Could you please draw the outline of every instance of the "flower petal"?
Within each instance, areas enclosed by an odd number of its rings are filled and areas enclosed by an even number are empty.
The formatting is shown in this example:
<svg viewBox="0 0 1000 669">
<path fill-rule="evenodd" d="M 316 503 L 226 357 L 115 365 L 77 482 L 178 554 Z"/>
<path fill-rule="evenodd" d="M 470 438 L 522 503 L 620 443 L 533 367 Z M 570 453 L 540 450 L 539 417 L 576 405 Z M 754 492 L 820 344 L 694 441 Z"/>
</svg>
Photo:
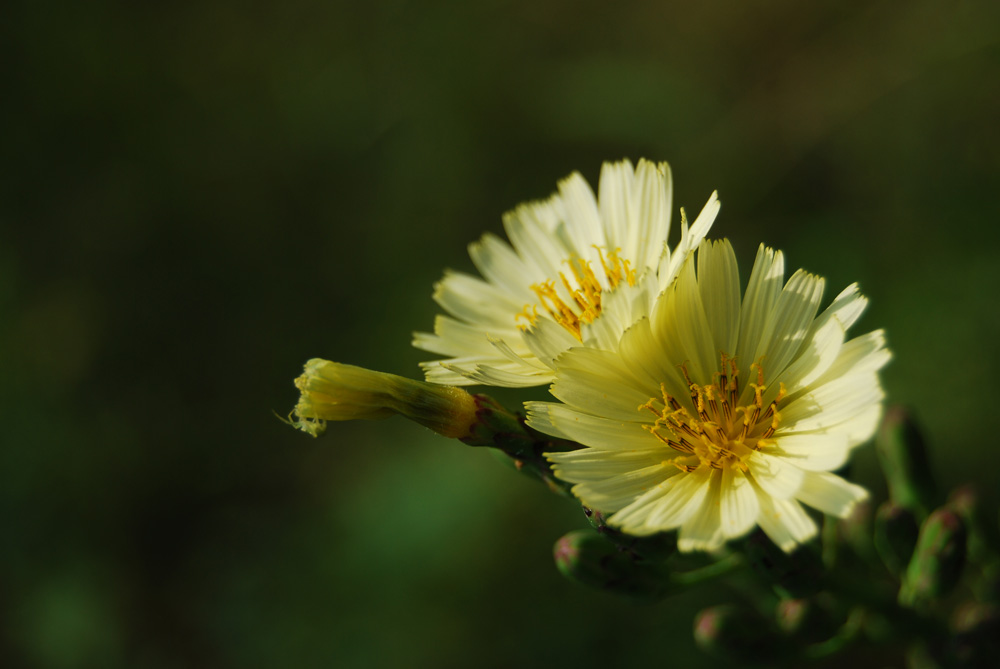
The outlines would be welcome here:
<svg viewBox="0 0 1000 669">
<path fill-rule="evenodd" d="M 457 358 L 449 360 L 420 363 L 428 382 L 444 383 L 443 379 L 448 378 L 448 373 L 464 377 L 467 382 L 457 383 L 447 383 L 447 385 L 472 385 L 477 383 L 502 387 L 529 387 L 544 384 L 552 379 L 552 371 L 547 369 L 541 370 L 530 366 L 526 363 L 518 363 L 502 358 L 485 359 L 477 358 Z"/>
<path fill-rule="evenodd" d="M 627 474 L 663 463 L 662 450 L 630 450 L 606 451 L 594 448 L 588 448 L 567 452 L 548 454 L 548 459 L 554 463 L 554 471 L 559 478 L 575 483 L 586 483 L 599 482 L 606 479 Z"/>
<path fill-rule="evenodd" d="M 651 320 L 654 335 L 663 347 L 666 354 L 676 364 L 684 364 L 693 378 L 708 380 L 717 366 L 717 353 L 714 348 L 713 337 L 701 299 L 695 274 L 693 257 L 684 264 L 676 280 L 660 299 Z"/>
<path fill-rule="evenodd" d="M 535 301 L 530 289 L 530 285 L 546 279 L 537 265 L 526 263 L 510 246 L 495 235 L 487 233 L 478 241 L 469 245 L 469 255 L 476 267 L 485 279 L 507 293 L 516 300 L 523 302 Z"/>
<path fill-rule="evenodd" d="M 884 394 L 876 374 L 851 374 L 831 381 L 802 395 L 781 410 L 782 424 L 789 432 L 804 432 L 821 429 L 830 429 L 844 421 L 849 420 L 883 399 Z"/>
<path fill-rule="evenodd" d="M 629 227 L 630 233 L 624 242 L 619 242 L 625 257 L 630 258 L 640 267 L 654 266 L 658 260 L 669 231 L 673 191 L 672 175 L 669 166 L 664 162 L 656 164 L 646 160 L 639 160 L 630 194 L 632 214 Z"/>
<path fill-rule="evenodd" d="M 566 329 L 550 319 L 545 317 L 538 317 L 529 329 L 521 331 L 521 338 L 528 350 L 544 364 L 549 367 L 554 367 L 555 359 L 564 352 L 579 343 Z"/>
<path fill-rule="evenodd" d="M 722 478 L 720 494 L 720 515 L 722 532 L 726 538 L 733 538 L 741 536 L 747 532 L 755 525 L 759 511 L 759 503 L 752 485 L 743 473 L 732 468 L 724 468 L 722 472 Z"/>
<path fill-rule="evenodd" d="M 434 334 L 420 332 L 414 333 L 413 346 L 434 353 L 458 357 L 468 355 L 494 355 L 485 339 L 483 329 L 444 315 L 438 315 L 435 319 Z M 496 328 L 497 334 L 507 334 L 507 330 Z"/>
<path fill-rule="evenodd" d="M 577 484 L 571 490 L 585 505 L 608 512 L 613 512 L 627 505 L 644 493 L 663 481 L 666 477 L 665 472 L 668 468 L 675 469 L 670 465 L 661 463 L 633 470 L 622 474 L 606 477 L 601 480 Z"/>
<path fill-rule="evenodd" d="M 681 268 L 693 251 L 697 248 L 710 229 L 721 207 L 717 192 L 713 192 L 708 201 L 690 228 L 682 222 L 682 228 L 681 239 L 673 253 L 667 247 L 660 257 L 657 271 L 659 286 L 661 292 L 670 286 L 676 278 Z"/>
<path fill-rule="evenodd" d="M 740 286 L 738 269 L 734 252 L 727 240 L 712 242 L 703 241 L 699 248 L 697 262 L 697 273 L 700 292 L 710 330 L 714 336 L 713 343 L 715 352 L 721 351 L 730 353 L 734 352 L 739 329 L 740 307 Z"/>
<path fill-rule="evenodd" d="M 798 545 L 811 539 L 817 534 L 817 528 L 815 523 L 795 500 L 779 500 L 771 497 L 757 488 L 760 511 L 758 522 L 761 528 L 776 545 L 786 552 L 792 552 Z"/>
<path fill-rule="evenodd" d="M 801 488 L 796 495 L 799 500 L 827 514 L 843 518 L 848 517 L 853 510 L 856 503 L 867 499 L 869 493 L 860 486 L 848 482 L 836 475 L 824 472 L 811 472 L 806 475 Z"/>
<path fill-rule="evenodd" d="M 782 373 L 801 348 L 821 302 L 825 283 L 823 279 L 799 269 L 791 277 L 780 294 L 771 312 L 768 316 L 758 345 L 753 355 L 753 362 L 763 359 L 767 382 L 771 383 L 773 379 L 782 377 Z"/>
<path fill-rule="evenodd" d="M 615 420 L 632 421 L 639 415 L 639 407 L 658 394 L 657 390 L 644 389 L 632 376 L 614 353 L 595 349 L 575 348 L 563 354 L 557 361 L 558 373 L 550 391 L 553 396 L 565 403 L 586 413 L 604 416 Z"/>
<path fill-rule="evenodd" d="M 643 428 L 644 423 L 615 420 L 578 411 L 559 403 L 539 402 L 527 402 L 525 406 L 528 412 L 527 424 L 532 428 L 553 436 L 577 442 L 590 447 L 608 450 L 648 449 L 663 445 L 652 434 Z M 642 417 L 637 410 L 634 418 L 638 419 Z"/>
<path fill-rule="evenodd" d="M 723 543 L 725 536 L 720 519 L 720 493 L 722 472 L 717 470 L 712 475 L 706 498 L 691 516 L 680 528 L 678 535 L 678 548 L 684 552 L 696 550 L 709 551 L 718 549 Z"/>
<path fill-rule="evenodd" d="M 565 221 L 571 221 L 573 225 L 565 225 L 563 232 L 572 243 L 574 256 L 594 263 L 599 262 L 598 249 L 605 249 L 607 242 L 601 223 L 597 202 L 591 189 L 586 181 L 577 171 L 559 182 L 559 194 L 565 208 Z"/>
<path fill-rule="evenodd" d="M 758 251 L 741 308 L 740 331 L 736 354 L 742 369 L 746 370 L 754 360 L 753 356 L 758 347 L 774 306 L 781 292 L 784 274 L 784 262 L 782 253 L 766 247 L 761 243 Z"/>
<path fill-rule="evenodd" d="M 645 523 L 647 529 L 658 531 L 673 529 L 682 525 L 698 510 L 706 498 L 709 491 L 712 468 L 702 467 L 693 472 L 683 473 L 676 477 L 676 481 L 667 494 L 654 504 Z"/>
<path fill-rule="evenodd" d="M 793 497 L 801 485 L 805 473 L 788 459 L 761 451 L 757 451 L 748 462 L 750 476 L 761 489 L 770 496 L 777 499 L 787 499 Z"/>
<path fill-rule="evenodd" d="M 634 171 L 630 161 L 625 160 L 618 162 L 605 162 L 602 166 L 599 180 L 598 197 L 600 216 L 605 226 L 607 241 L 613 248 L 620 247 L 626 252 L 626 257 L 635 258 L 625 244 L 631 232 L 632 212 L 631 194 Z"/>
<path fill-rule="evenodd" d="M 768 449 L 768 453 L 800 470 L 811 471 L 829 471 L 839 468 L 846 462 L 849 455 L 848 437 L 842 432 L 824 432 L 819 431 L 810 433 L 784 434 L 776 435 L 773 439 L 777 445 Z"/>
<path fill-rule="evenodd" d="M 521 205 L 504 215 L 503 222 L 507 236 L 519 256 L 528 264 L 537 268 L 540 275 L 553 280 L 563 268 L 562 262 L 572 256 L 572 249 L 556 234 L 556 230 L 565 218 L 563 202 L 555 196 L 547 200 Z"/>
<path fill-rule="evenodd" d="M 513 324 L 512 318 L 522 309 L 522 305 L 497 287 L 474 276 L 449 270 L 436 286 L 434 298 L 439 305 L 454 316 L 463 321 L 507 329 Z"/>
</svg>

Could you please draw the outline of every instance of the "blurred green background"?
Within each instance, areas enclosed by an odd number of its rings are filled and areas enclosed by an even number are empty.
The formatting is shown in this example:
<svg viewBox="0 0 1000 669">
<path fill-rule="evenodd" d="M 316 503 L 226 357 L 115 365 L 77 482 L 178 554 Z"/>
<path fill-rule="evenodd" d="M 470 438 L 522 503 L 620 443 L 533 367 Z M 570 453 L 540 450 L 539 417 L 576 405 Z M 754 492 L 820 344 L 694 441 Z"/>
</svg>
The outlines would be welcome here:
<svg viewBox="0 0 1000 669">
<path fill-rule="evenodd" d="M 0 391 L 4 416 L 0 471 L 0 664 L 31 667 L 276 667 L 713 666 L 692 644 L 691 621 L 698 608 L 733 598 L 724 588 L 709 588 L 653 606 L 639 606 L 565 582 L 551 565 L 551 543 L 585 521 L 577 506 L 498 464 L 487 452 L 467 448 L 403 421 L 334 425 L 316 441 L 278 422 L 297 399 L 291 382 L 307 358 L 319 356 L 415 377 L 424 354 L 409 347 L 410 333 L 433 325 L 432 286 L 444 267 L 471 270 L 465 246 L 485 231 L 501 232 L 501 213 L 522 201 L 546 196 L 573 169 L 595 184 L 601 161 L 625 157 L 670 160 L 676 180 L 675 204 L 695 213 L 716 188 L 724 205 L 712 234 L 732 238 L 746 274 L 759 241 L 785 249 L 789 263 L 829 277 L 828 297 L 856 279 L 873 303 L 856 332 L 885 327 L 896 357 L 883 378 L 893 401 L 914 405 L 926 428 L 942 482 L 979 481 L 995 510 L 1000 258 L 1000 4 L 992 0 L 797 2 L 428 1 L 142 4 L 21 2 L 2 11 L 3 173 L 0 182 Z M 879 494 L 882 485 L 870 448 L 858 459 L 858 478 Z"/>
</svg>

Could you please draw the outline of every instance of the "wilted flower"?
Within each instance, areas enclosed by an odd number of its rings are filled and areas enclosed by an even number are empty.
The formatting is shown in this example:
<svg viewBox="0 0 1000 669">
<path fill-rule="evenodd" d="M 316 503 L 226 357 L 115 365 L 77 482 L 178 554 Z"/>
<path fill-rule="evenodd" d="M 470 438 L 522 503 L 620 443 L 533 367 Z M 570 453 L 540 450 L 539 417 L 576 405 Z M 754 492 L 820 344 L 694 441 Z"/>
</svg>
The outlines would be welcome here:
<svg viewBox="0 0 1000 669">
<path fill-rule="evenodd" d="M 449 358 L 422 364 L 428 381 L 452 385 L 482 384 L 512 387 L 535 386 L 553 381 L 553 359 L 571 346 L 593 345 L 610 336 L 616 339 L 631 322 L 632 298 L 645 302 L 672 280 L 683 261 L 706 235 L 720 206 L 714 194 L 690 229 L 682 217 L 681 240 L 672 252 L 667 244 L 672 203 L 672 183 L 669 165 L 640 160 L 636 168 L 628 161 L 603 164 L 597 198 L 578 172 L 560 182 L 559 191 L 544 201 L 522 204 L 503 218 L 510 245 L 490 233 L 469 247 L 470 256 L 484 278 L 448 271 L 436 287 L 434 298 L 448 314 L 436 318 L 434 333 L 415 333 L 414 346 Z"/>
<path fill-rule="evenodd" d="M 735 256 L 728 241 L 701 243 L 698 254 L 685 260 L 675 281 L 654 301 L 648 317 L 636 320 L 612 347 L 575 347 L 558 357 L 552 394 L 563 403 L 529 402 L 529 426 L 585 445 L 584 450 L 549 454 L 556 476 L 575 484 L 573 491 L 586 505 L 611 514 L 609 524 L 636 536 L 677 529 L 680 550 L 712 550 L 758 525 L 786 552 L 815 535 L 817 527 L 800 503 L 843 518 L 867 492 L 829 472 L 845 464 L 852 449 L 871 437 L 879 421 L 883 396 L 877 372 L 891 358 L 881 330 L 845 341 L 846 330 L 857 320 L 867 303 L 854 284 L 845 290 L 818 316 L 825 280 L 799 269 L 785 284 L 783 254 L 761 246 L 743 299 Z"/>
<path fill-rule="evenodd" d="M 303 374 L 294 381 L 301 394 L 288 422 L 315 437 L 325 430 L 326 421 L 369 420 L 385 418 L 399 414 L 447 437 L 462 438 L 467 435 L 476 419 L 478 407 L 474 398 L 462 389 L 416 381 L 395 375 L 320 359 L 312 359 L 306 363 Z"/>
</svg>

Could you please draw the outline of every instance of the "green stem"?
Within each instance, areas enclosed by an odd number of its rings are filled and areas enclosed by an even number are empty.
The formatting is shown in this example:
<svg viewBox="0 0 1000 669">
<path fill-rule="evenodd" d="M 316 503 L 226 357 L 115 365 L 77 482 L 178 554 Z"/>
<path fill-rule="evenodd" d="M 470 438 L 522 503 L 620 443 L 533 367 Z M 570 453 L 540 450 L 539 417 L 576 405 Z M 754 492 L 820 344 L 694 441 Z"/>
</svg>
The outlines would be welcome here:
<svg viewBox="0 0 1000 669">
<path fill-rule="evenodd" d="M 822 560 L 824 565 L 827 570 L 832 570 L 836 565 L 838 546 L 838 520 L 832 516 L 828 515 L 824 515 L 821 540 L 822 542 Z"/>
<path fill-rule="evenodd" d="M 739 553 L 731 553 L 723 558 L 709 565 L 684 572 L 670 573 L 670 579 L 673 584 L 683 587 L 689 587 L 699 585 L 725 576 L 745 566 L 746 562 Z"/>
<path fill-rule="evenodd" d="M 498 449 L 514 460 L 515 467 L 519 470 L 541 480 L 553 491 L 570 497 L 570 484 L 555 477 L 543 453 L 571 450 L 580 448 L 579 444 L 552 438 L 528 427 L 521 415 L 509 411 L 489 396 L 478 394 L 473 396 L 476 406 L 476 416 L 467 434 L 459 440 L 471 446 L 484 446 Z"/>
<path fill-rule="evenodd" d="M 860 631 L 866 614 L 863 607 L 856 607 L 851 612 L 847 620 L 834 636 L 825 641 L 808 646 L 803 653 L 803 659 L 815 661 L 829 657 L 841 651 L 855 639 Z"/>
</svg>

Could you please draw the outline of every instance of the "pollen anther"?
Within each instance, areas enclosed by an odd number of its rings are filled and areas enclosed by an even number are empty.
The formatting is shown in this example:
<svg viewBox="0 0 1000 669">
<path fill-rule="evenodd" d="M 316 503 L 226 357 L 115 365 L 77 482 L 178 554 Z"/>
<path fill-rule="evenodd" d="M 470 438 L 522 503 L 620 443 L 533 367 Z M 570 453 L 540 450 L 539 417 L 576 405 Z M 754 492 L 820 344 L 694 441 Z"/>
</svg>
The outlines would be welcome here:
<svg viewBox="0 0 1000 669">
<path fill-rule="evenodd" d="M 714 383 L 702 385 L 693 382 L 685 364 L 680 366 L 680 371 L 687 384 L 691 399 L 683 404 L 667 392 L 666 384 L 660 384 L 661 398 L 652 398 L 638 408 L 653 412 L 655 421 L 643 427 L 665 445 L 682 454 L 675 457 L 674 464 L 683 471 L 692 471 L 702 466 L 718 469 L 729 467 L 747 471 L 746 462 L 754 452 L 772 444 L 769 439 L 779 427 L 781 416 L 777 407 L 787 394 L 783 384 L 779 386 L 778 396 L 765 407 L 763 403 L 766 390 L 764 371 L 760 361 L 750 366 L 751 373 L 756 373 L 756 383 L 749 384 L 753 391 L 748 404 L 736 405 L 739 393 L 738 368 L 735 359 L 722 353 L 719 372 L 713 374 Z M 691 456 L 698 457 L 699 464 L 691 465 Z"/>
<path fill-rule="evenodd" d="M 539 306 L 556 322 L 572 334 L 577 340 L 582 341 L 582 326 L 591 323 L 602 313 L 602 293 L 609 289 L 613 290 L 623 282 L 632 287 L 637 281 L 637 273 L 628 260 L 620 257 L 620 249 L 616 248 L 605 252 L 595 245 L 606 282 L 602 284 L 589 261 L 576 257 L 572 257 L 564 261 L 570 272 L 559 272 L 558 283 L 554 280 L 548 280 L 529 286 L 539 301 L 534 305 L 527 305 L 514 317 L 521 329 L 526 329 L 534 325 L 538 317 Z"/>
</svg>

